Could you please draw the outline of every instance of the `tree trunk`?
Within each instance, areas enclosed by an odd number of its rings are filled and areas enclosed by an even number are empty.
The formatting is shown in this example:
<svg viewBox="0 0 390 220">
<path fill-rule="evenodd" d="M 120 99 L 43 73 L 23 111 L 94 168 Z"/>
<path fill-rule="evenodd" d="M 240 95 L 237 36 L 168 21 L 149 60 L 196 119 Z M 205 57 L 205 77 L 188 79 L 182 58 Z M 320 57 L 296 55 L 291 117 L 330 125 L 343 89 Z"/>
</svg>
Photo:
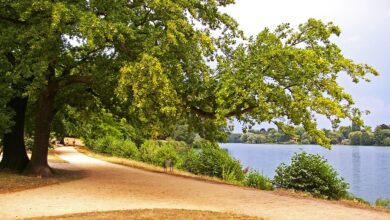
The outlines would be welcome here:
<svg viewBox="0 0 390 220">
<path fill-rule="evenodd" d="M 53 175 L 53 170 L 49 167 L 47 158 L 48 154 L 49 141 L 50 135 L 50 129 L 54 114 L 54 107 L 55 97 L 58 89 L 58 85 L 54 83 L 49 82 L 46 91 L 42 92 L 39 99 L 38 103 L 38 107 L 36 115 L 36 125 L 31 159 L 25 171 L 25 174 L 30 175 L 45 177 L 49 177 Z"/>
<path fill-rule="evenodd" d="M 11 127 L 11 131 L 3 135 L 3 156 L 2 160 L 0 164 L 0 169 L 20 172 L 24 170 L 27 165 L 29 161 L 26 151 L 24 141 L 24 131 L 25 115 L 27 104 L 28 98 L 14 97 L 7 103 L 7 107 L 11 108 L 15 113 L 13 117 L 13 120 L 15 124 Z"/>
</svg>

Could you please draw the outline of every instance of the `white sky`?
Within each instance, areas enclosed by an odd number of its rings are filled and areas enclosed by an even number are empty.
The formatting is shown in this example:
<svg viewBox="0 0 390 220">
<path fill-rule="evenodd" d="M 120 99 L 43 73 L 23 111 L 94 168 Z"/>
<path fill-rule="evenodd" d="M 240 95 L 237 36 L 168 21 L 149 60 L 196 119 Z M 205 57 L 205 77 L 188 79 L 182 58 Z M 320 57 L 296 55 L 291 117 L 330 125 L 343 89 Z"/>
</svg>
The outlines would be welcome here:
<svg viewBox="0 0 390 220">
<path fill-rule="evenodd" d="M 236 0 L 236 4 L 228 7 L 223 10 L 235 18 L 239 23 L 241 29 L 248 35 L 255 35 L 265 27 L 274 28 L 281 23 L 289 23 L 294 27 L 310 18 L 320 19 L 325 22 L 333 22 L 341 27 L 342 31 L 341 37 L 335 40 L 342 49 L 345 56 L 350 58 L 358 62 L 363 62 L 372 65 L 382 74 L 378 77 L 372 77 L 372 83 L 363 83 L 356 85 L 346 78 L 343 78 L 339 81 L 354 98 L 357 106 L 365 110 L 369 110 L 371 114 L 364 117 L 366 124 L 374 127 L 379 124 L 390 124 L 390 0 L 293 0 L 274 0 L 270 1 L 262 0 Z M 318 126 L 330 128 L 328 123 L 321 120 Z M 240 132 L 240 126 L 236 125 L 235 132 Z"/>
</svg>

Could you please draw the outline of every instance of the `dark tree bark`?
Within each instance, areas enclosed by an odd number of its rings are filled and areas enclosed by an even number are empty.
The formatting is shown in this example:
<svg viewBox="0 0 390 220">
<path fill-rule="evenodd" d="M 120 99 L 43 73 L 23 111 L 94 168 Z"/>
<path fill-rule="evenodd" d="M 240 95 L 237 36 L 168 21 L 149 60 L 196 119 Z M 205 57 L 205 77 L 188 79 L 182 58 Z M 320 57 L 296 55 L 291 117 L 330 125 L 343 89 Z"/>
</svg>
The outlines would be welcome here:
<svg viewBox="0 0 390 220">
<path fill-rule="evenodd" d="M 55 97 L 58 90 L 58 83 L 48 81 L 47 89 L 41 93 L 38 103 L 38 107 L 36 115 L 36 130 L 35 130 L 33 147 L 31 159 L 24 173 L 30 175 L 45 177 L 49 177 L 53 175 L 53 170 L 49 167 L 47 158 L 48 154 L 49 141 L 50 135 L 50 129 L 54 114 Z"/>
<path fill-rule="evenodd" d="M 11 131 L 3 136 L 3 156 L 2 160 L 0 164 L 0 169 L 20 172 L 24 170 L 27 165 L 29 161 L 26 151 L 24 141 L 24 131 L 25 115 L 27 104 L 28 98 L 18 97 L 13 97 L 6 106 L 11 109 L 15 112 L 13 120 L 15 124 L 11 127 Z"/>
</svg>

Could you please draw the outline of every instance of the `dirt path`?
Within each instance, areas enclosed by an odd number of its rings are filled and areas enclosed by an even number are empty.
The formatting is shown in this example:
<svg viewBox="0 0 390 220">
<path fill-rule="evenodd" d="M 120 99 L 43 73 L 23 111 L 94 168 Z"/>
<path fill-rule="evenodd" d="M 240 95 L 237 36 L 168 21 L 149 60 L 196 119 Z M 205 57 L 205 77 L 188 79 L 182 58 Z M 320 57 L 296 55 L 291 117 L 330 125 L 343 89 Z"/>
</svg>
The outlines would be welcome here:
<svg viewBox="0 0 390 220">
<path fill-rule="evenodd" d="M 48 216 L 84 212 L 146 208 L 177 208 L 231 212 L 263 217 L 269 219 L 390 219 L 390 214 L 382 212 L 349 207 L 320 200 L 295 198 L 277 195 L 273 192 L 259 191 L 232 186 L 212 183 L 145 171 L 112 164 L 88 157 L 71 148 L 62 147 L 57 149 L 62 158 L 71 163 L 61 164 L 61 168 L 86 171 L 87 176 L 79 180 L 20 192 L 5 194 L 0 194 L 0 219 L 10 219 L 41 216 Z"/>
</svg>

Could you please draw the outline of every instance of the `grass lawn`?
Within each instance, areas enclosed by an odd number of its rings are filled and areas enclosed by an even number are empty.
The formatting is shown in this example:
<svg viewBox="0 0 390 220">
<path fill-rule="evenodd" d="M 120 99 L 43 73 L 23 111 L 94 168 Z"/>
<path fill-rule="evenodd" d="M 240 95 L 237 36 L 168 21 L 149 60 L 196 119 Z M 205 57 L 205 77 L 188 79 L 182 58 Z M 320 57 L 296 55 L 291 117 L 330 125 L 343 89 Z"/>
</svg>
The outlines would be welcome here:
<svg viewBox="0 0 390 220">
<path fill-rule="evenodd" d="M 62 219 L 71 220 L 81 219 L 85 220 L 104 219 L 113 219 L 146 220 L 158 220 L 162 219 L 167 220 L 191 220 L 189 219 L 199 220 L 197 219 L 206 220 L 262 220 L 262 218 L 254 217 L 243 215 L 228 213 L 224 213 L 208 211 L 187 210 L 179 209 L 138 209 L 136 210 L 110 211 L 104 212 L 95 212 L 64 215 L 60 216 L 29 218 L 28 219 L 38 220 L 43 219 L 43 220 L 48 219 L 58 220 Z"/>
</svg>

